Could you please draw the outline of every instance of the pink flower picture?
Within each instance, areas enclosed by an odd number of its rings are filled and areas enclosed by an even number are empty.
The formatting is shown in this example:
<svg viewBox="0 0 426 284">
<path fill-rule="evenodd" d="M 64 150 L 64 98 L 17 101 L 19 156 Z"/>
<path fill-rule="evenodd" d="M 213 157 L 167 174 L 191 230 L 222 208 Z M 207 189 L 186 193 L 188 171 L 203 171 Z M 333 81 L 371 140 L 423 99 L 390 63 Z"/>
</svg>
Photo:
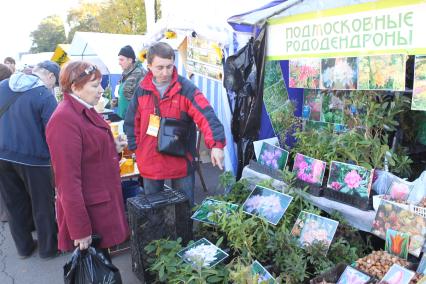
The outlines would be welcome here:
<svg viewBox="0 0 426 284">
<path fill-rule="evenodd" d="M 315 159 L 304 155 L 297 152 L 294 162 L 293 171 L 296 175 L 296 177 L 300 180 L 311 184 L 322 185 L 322 183 L 326 166 L 326 163 L 320 160 Z"/>
<path fill-rule="evenodd" d="M 402 180 L 398 181 L 394 181 L 389 188 L 386 194 L 390 196 L 392 200 L 403 201 L 407 200 L 411 191 L 413 187 L 413 186 L 410 182 L 406 182 Z"/>
<path fill-rule="evenodd" d="M 293 198 L 289 195 L 284 194 L 261 186 L 256 186 L 244 203 L 243 206 L 243 211 L 251 215 L 257 216 L 262 218 L 274 225 L 277 225 L 287 209 Z"/>
<path fill-rule="evenodd" d="M 371 277 L 354 268 L 348 265 L 340 277 L 337 283 L 338 284 L 364 284 L 369 282 L 371 278 Z"/>
<path fill-rule="evenodd" d="M 370 183 L 372 176 L 372 171 L 360 166 L 344 163 L 340 162 L 332 161 L 330 165 L 330 169 L 327 187 L 336 191 L 347 194 L 352 195 L 356 195 L 362 198 L 368 199 L 370 192 L 371 183 Z"/>
</svg>

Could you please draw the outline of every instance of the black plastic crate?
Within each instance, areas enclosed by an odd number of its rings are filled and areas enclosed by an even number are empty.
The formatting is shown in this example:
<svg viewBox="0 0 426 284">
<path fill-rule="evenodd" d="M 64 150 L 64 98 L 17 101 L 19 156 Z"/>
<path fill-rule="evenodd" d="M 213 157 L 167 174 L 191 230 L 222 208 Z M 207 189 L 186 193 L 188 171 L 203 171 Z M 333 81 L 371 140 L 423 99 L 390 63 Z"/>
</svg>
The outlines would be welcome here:
<svg viewBox="0 0 426 284">
<path fill-rule="evenodd" d="M 329 199 L 333 200 L 352 206 L 365 211 L 372 210 L 373 210 L 372 198 L 369 197 L 368 199 L 360 197 L 359 195 L 351 195 L 343 193 L 340 192 L 329 188 L 325 188 L 324 191 L 324 196 Z"/>
<path fill-rule="evenodd" d="M 191 209 L 188 198 L 181 192 L 166 188 L 165 190 L 155 194 L 147 195 L 141 195 L 127 200 L 129 220 L 131 231 L 131 242 L 130 242 L 132 261 L 132 269 L 138 278 L 143 283 L 152 283 L 153 277 L 146 270 L 148 267 L 148 255 L 144 249 L 151 241 L 166 238 L 175 240 L 180 236 L 185 244 L 192 239 L 192 230 Z"/>
<path fill-rule="evenodd" d="M 295 183 L 295 187 L 302 189 L 303 189 L 306 187 L 308 187 L 307 192 L 310 194 L 318 197 L 323 195 L 323 187 L 320 185 L 308 183 L 304 181 L 297 179 L 296 178 L 294 185 Z"/>
<path fill-rule="evenodd" d="M 252 160 L 250 160 L 249 163 L 249 168 L 255 171 L 269 176 L 277 180 L 283 181 L 282 173 L 281 171 L 272 169 L 264 165 L 263 165 L 256 161 Z"/>
</svg>

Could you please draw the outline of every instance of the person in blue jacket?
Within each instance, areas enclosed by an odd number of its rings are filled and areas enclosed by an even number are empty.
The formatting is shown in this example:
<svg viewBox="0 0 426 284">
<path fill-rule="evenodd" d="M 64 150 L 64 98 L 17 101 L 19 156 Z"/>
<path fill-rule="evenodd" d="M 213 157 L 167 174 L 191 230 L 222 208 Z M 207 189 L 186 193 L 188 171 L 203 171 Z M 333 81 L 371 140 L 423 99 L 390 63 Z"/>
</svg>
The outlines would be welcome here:
<svg viewBox="0 0 426 284">
<path fill-rule="evenodd" d="M 54 189 L 52 181 L 50 157 L 45 135 L 45 127 L 57 104 L 52 89 L 58 81 L 60 66 L 52 61 L 43 61 L 35 67 L 30 75 L 18 72 L 0 83 L 0 110 L 11 101 L 14 96 L 19 96 L 0 117 L 0 193 L 5 202 L 8 213 L 8 221 L 13 239 L 19 255 L 22 259 L 28 257 L 35 251 L 36 244 L 32 237 L 33 223 L 36 229 L 39 252 L 40 258 L 50 258 L 57 255 L 57 228 L 55 220 L 54 199 Z"/>
</svg>

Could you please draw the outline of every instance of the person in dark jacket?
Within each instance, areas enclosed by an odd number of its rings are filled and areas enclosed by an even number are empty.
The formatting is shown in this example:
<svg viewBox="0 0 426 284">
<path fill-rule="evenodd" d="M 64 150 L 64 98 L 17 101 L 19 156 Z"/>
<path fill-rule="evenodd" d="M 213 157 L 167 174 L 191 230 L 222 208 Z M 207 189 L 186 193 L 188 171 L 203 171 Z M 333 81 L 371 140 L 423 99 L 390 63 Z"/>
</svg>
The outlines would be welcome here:
<svg viewBox="0 0 426 284">
<path fill-rule="evenodd" d="M 193 164 L 195 152 L 195 144 L 196 140 L 195 129 L 195 123 L 203 134 L 207 148 L 211 149 L 211 159 L 213 166 L 218 166 L 222 171 L 223 155 L 223 149 L 226 143 L 223 126 L 215 114 L 213 109 L 205 97 L 190 80 L 178 75 L 174 63 L 174 51 L 171 46 L 160 41 L 150 47 L 147 54 L 149 72 L 141 82 L 129 106 L 125 121 L 125 131 L 127 135 L 130 150 L 136 150 L 136 158 L 139 171 L 143 179 L 145 193 L 149 194 L 164 190 L 164 179 L 171 179 L 172 188 L 183 191 L 188 197 L 192 204 L 194 204 L 194 168 Z M 187 121 L 190 129 L 190 140 L 184 157 L 178 157 L 158 152 L 157 145 L 158 126 L 154 123 L 160 120 L 154 115 L 155 103 L 154 97 L 158 101 L 161 117 L 172 118 Z"/>
<path fill-rule="evenodd" d="M 120 83 L 118 93 L 118 110 L 117 114 L 124 119 L 126 114 L 129 103 L 133 96 L 136 88 L 141 80 L 147 73 L 140 62 L 136 61 L 136 57 L 135 53 L 133 49 L 129 44 L 121 48 L 118 54 L 118 58 L 119 64 L 123 71 L 122 76 L 119 83 Z"/>
<path fill-rule="evenodd" d="M 57 217 L 59 229 L 58 239 L 59 249 L 63 251 L 72 250 L 74 245 L 86 250 L 92 241 L 92 235 L 96 234 L 101 237 L 100 247 L 105 249 L 121 243 L 127 239 L 129 232 L 124 210 L 124 204 L 122 196 L 118 153 L 127 145 L 126 139 L 114 139 L 109 124 L 93 109 L 102 95 L 103 90 L 101 86 L 101 72 L 93 65 L 84 61 L 72 61 L 62 68 L 60 76 L 60 84 L 65 97 L 50 119 L 46 130 L 47 142 L 50 150 L 55 179 L 57 195 L 56 201 Z"/>
<path fill-rule="evenodd" d="M 0 118 L 0 193 L 4 200 L 8 211 L 8 223 L 19 255 L 23 258 L 30 257 L 36 246 L 31 233 L 34 225 L 37 231 L 37 236 L 40 258 L 49 258 L 55 256 L 57 252 L 57 231 L 55 219 L 54 200 L 54 190 L 52 182 L 50 163 L 50 156 L 45 137 L 45 127 L 57 104 L 52 89 L 58 80 L 60 66 L 52 61 L 43 61 L 34 68 L 32 76 L 17 72 L 9 78 L 0 83 L 0 108 L 3 108 L 12 97 L 19 96 Z"/>
<path fill-rule="evenodd" d="M 0 83 L 4 80 L 9 78 L 12 74 L 12 72 L 8 66 L 4 64 L 0 64 Z M 7 215 L 6 206 L 0 193 L 0 221 L 5 222 L 7 221 Z"/>
</svg>

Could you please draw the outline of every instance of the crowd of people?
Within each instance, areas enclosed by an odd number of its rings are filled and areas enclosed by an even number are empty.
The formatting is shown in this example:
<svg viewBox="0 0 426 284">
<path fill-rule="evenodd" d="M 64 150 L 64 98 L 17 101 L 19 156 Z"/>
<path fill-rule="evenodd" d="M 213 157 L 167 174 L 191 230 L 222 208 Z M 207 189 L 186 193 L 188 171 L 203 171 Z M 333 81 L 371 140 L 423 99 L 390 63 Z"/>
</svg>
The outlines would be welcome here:
<svg viewBox="0 0 426 284">
<path fill-rule="evenodd" d="M 46 259 L 54 257 L 61 251 L 69 251 L 77 247 L 83 250 L 90 246 L 93 234 L 101 237 L 100 247 L 107 253 L 107 249 L 124 242 L 129 236 L 128 222 L 125 216 L 119 165 L 120 154 L 126 147 L 135 153 L 138 168 L 143 181 L 144 194 L 154 194 L 164 189 L 164 181 L 170 178 L 173 189 L 184 191 L 191 204 L 194 204 L 195 135 L 196 127 L 203 133 L 206 145 L 211 151 L 211 162 L 222 170 L 225 141 L 224 129 L 206 98 L 191 81 L 179 75 L 174 65 L 175 55 L 173 48 L 167 44 L 159 42 L 152 45 L 147 52 L 147 71 L 137 59 L 131 46 L 125 46 L 118 52 L 118 61 L 123 70 L 116 95 L 118 114 L 124 121 L 124 134 L 114 138 L 109 125 L 95 109 L 104 91 L 101 85 L 102 74 L 98 68 L 90 62 L 73 60 L 61 67 L 53 61 L 43 61 L 36 65 L 29 74 L 15 70 L 15 61 L 10 58 L 5 58 L 5 64 L 0 64 L 0 218 L 8 222 L 18 255 L 22 258 L 28 258 L 38 246 L 39 257 Z M 164 151 L 157 146 L 163 123 L 171 119 L 184 122 L 188 129 L 185 140 L 179 155 Z M 63 100 L 58 103 L 52 90 L 58 84 L 63 94 Z M 36 229 L 37 241 L 33 240 L 32 233 Z"/>
</svg>

